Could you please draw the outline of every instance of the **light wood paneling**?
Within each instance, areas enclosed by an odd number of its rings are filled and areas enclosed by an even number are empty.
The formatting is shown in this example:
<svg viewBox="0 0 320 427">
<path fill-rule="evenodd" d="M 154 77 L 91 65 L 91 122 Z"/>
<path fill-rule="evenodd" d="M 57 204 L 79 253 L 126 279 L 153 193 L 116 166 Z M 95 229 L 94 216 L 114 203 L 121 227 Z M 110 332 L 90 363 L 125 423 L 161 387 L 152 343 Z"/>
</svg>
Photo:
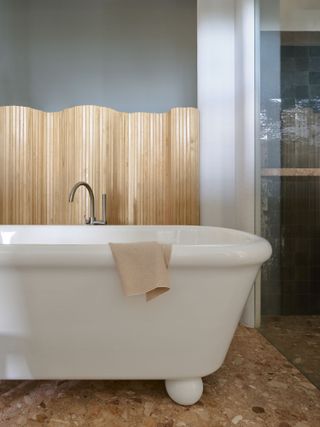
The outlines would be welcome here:
<svg viewBox="0 0 320 427">
<path fill-rule="evenodd" d="M 0 107 L 0 224 L 82 224 L 84 214 L 89 212 L 89 201 L 85 188 L 78 189 L 74 203 L 68 203 L 68 194 L 75 182 L 82 180 L 88 182 L 93 188 L 96 198 L 97 218 L 101 216 L 100 198 L 104 191 L 107 195 L 107 215 L 109 224 L 199 224 L 199 115 L 196 108 L 176 108 L 167 113 L 121 113 L 108 108 L 95 106 L 78 106 L 60 112 L 48 113 L 29 108 L 27 107 Z"/>
</svg>

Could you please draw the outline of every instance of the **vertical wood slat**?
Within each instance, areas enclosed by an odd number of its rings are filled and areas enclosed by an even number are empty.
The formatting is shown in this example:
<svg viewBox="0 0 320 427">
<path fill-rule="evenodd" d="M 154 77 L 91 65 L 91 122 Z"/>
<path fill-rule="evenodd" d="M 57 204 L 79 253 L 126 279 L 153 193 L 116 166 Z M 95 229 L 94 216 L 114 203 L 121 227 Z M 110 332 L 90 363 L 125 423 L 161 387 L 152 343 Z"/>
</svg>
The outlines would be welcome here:
<svg viewBox="0 0 320 427">
<path fill-rule="evenodd" d="M 109 224 L 199 224 L 199 114 L 196 108 L 175 108 L 166 113 L 122 113 L 105 107 L 89 106 L 79 106 L 55 113 L 48 113 L 25 107 L 0 107 L 0 224 L 81 224 L 89 208 L 88 196 L 84 189 L 79 189 L 73 204 L 68 203 L 68 194 L 75 182 L 82 180 L 87 181 L 93 188 L 96 198 L 96 216 L 101 217 L 101 194 L 106 191 L 108 220 Z"/>
</svg>

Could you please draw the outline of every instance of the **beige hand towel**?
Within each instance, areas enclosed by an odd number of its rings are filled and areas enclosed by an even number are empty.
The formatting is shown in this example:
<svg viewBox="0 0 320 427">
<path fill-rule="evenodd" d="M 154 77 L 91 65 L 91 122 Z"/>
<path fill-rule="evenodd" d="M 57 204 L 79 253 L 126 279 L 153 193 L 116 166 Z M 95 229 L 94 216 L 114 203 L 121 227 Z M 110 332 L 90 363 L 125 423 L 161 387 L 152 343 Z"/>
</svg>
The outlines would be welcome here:
<svg viewBox="0 0 320 427">
<path fill-rule="evenodd" d="M 168 269 L 171 253 L 171 245 L 162 245 L 156 242 L 139 242 L 135 243 L 110 243 L 110 247 L 120 276 L 124 292 L 126 296 L 146 294 L 146 300 L 148 301 L 169 290 L 169 280 Z"/>
</svg>

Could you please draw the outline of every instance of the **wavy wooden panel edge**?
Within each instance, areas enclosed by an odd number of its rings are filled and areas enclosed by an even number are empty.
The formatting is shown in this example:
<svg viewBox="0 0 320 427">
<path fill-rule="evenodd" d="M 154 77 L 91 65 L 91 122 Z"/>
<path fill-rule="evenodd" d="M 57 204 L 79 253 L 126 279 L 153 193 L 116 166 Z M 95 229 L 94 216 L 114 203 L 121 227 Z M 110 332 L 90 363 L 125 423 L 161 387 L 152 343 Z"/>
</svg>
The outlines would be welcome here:
<svg viewBox="0 0 320 427">
<path fill-rule="evenodd" d="M 101 216 L 100 197 L 102 192 L 106 192 L 108 197 L 108 221 L 114 224 L 199 224 L 199 111 L 194 107 L 172 108 L 169 112 L 160 113 L 120 112 L 111 108 L 91 105 L 85 105 L 68 108 L 57 112 L 46 112 L 28 107 L 10 106 L 0 106 L 0 224 L 74 224 L 83 223 L 83 214 L 89 210 L 88 196 L 84 190 L 79 190 L 73 204 L 68 203 L 68 193 L 75 182 L 85 180 L 93 187 L 96 197 L 97 216 Z"/>
</svg>

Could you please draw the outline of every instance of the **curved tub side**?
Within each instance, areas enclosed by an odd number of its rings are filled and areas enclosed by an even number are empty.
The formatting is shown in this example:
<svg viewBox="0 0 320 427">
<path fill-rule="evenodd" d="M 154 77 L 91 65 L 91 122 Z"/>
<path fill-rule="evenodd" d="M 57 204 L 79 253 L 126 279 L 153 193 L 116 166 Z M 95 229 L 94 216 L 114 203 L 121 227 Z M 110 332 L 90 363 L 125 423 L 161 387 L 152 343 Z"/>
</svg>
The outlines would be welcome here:
<svg viewBox="0 0 320 427">
<path fill-rule="evenodd" d="M 55 378 L 148 379 L 169 379 L 204 376 L 218 369 L 223 362 L 258 268 L 252 266 L 236 268 L 173 267 L 170 272 L 171 282 L 170 291 L 147 303 L 144 296 L 124 297 L 115 268 L 83 265 L 76 267 L 64 266 L 46 265 L 36 268 L 25 265 L 0 268 L 0 296 L 2 333 L 0 350 L 4 358 L 13 357 L 15 361 L 20 361 L 13 371 L 1 368 L 0 376 L 7 379 L 22 378 L 30 379 Z"/>
</svg>

